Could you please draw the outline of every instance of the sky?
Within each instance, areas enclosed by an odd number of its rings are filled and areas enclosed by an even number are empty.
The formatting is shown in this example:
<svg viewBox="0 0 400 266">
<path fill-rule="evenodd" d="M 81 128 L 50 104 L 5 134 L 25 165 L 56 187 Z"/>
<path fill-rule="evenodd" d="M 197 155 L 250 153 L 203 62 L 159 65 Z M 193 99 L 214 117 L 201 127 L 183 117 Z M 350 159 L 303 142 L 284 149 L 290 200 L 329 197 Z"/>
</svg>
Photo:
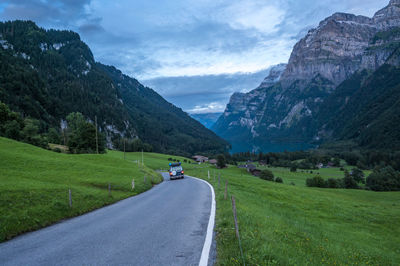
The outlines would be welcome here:
<svg viewBox="0 0 400 266">
<path fill-rule="evenodd" d="M 214 89 L 215 92 L 226 92 L 223 100 L 220 94 L 215 97 L 211 94 L 208 99 L 196 100 L 191 93 L 191 88 L 185 83 L 174 85 L 174 94 L 159 84 L 154 89 L 169 100 L 187 94 L 184 111 L 196 110 L 196 106 L 207 111 L 207 105 L 215 107 L 208 110 L 215 112 L 223 110 L 233 90 L 248 91 L 254 88 L 253 74 L 265 71 L 272 65 L 287 62 L 294 44 L 306 34 L 309 29 L 318 25 L 319 21 L 336 12 L 346 12 L 361 15 L 372 16 L 375 12 L 388 4 L 389 0 L 218 0 L 41 0 L 0 0 L 0 21 L 17 19 L 34 20 L 40 27 L 72 30 L 78 32 L 83 40 L 89 45 L 97 61 L 118 67 L 126 74 L 152 85 L 152 80 L 171 79 L 175 82 L 191 77 L 201 84 L 203 76 L 206 84 L 211 78 L 220 77 L 222 81 L 229 75 L 249 76 L 250 83 L 244 82 L 233 88 L 226 84 Z M 170 101 L 180 107 L 181 100 L 175 102 Z"/>
</svg>

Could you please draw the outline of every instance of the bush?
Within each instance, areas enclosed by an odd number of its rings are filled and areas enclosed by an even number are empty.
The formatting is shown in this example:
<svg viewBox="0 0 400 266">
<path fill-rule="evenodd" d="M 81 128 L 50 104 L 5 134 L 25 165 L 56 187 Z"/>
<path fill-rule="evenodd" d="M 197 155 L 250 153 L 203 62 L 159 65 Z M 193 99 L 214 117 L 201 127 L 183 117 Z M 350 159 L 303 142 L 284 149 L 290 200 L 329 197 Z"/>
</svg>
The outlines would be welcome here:
<svg viewBox="0 0 400 266">
<path fill-rule="evenodd" d="M 60 148 L 57 147 L 52 150 L 53 151 L 59 153 L 61 153 L 62 152 Z"/>
<path fill-rule="evenodd" d="M 292 165 L 290 168 L 291 173 L 292 172 L 296 172 L 297 170 L 297 166 L 296 165 Z"/>
<path fill-rule="evenodd" d="M 332 188 L 339 188 L 341 187 L 340 180 L 333 178 L 329 178 L 327 181 L 327 187 Z"/>
<path fill-rule="evenodd" d="M 279 177 L 276 177 L 275 182 L 279 183 L 283 183 L 283 179 Z"/>
<path fill-rule="evenodd" d="M 366 181 L 367 185 L 368 188 L 375 191 L 400 191 L 400 172 L 394 170 L 391 166 L 387 166 L 382 168 L 376 169 L 368 176 Z"/>
<path fill-rule="evenodd" d="M 365 184 L 365 179 L 364 174 L 362 170 L 358 168 L 353 168 L 351 172 L 351 176 L 353 177 L 355 181 L 359 183 L 360 182 L 364 184 Z"/>
<path fill-rule="evenodd" d="M 290 185 L 295 186 L 295 183 L 292 181 L 290 184 Z"/>
<path fill-rule="evenodd" d="M 323 188 L 327 187 L 327 185 L 326 181 L 319 175 L 312 178 L 308 178 L 306 179 L 306 183 L 307 187 L 318 187 Z"/>
<path fill-rule="evenodd" d="M 224 155 L 222 154 L 221 154 L 217 156 L 217 167 L 220 168 L 225 168 L 226 166 L 226 159 Z"/>
<path fill-rule="evenodd" d="M 262 170 L 260 174 L 260 178 L 264 180 L 270 181 L 274 181 L 274 176 L 272 172 L 273 171 L 271 171 L 267 169 L 263 170 Z"/>
<path fill-rule="evenodd" d="M 353 177 L 352 174 L 351 176 L 347 170 L 345 170 L 345 176 L 343 180 L 344 186 L 344 188 L 349 189 L 357 189 L 358 187 L 358 185 L 356 181 Z"/>
</svg>

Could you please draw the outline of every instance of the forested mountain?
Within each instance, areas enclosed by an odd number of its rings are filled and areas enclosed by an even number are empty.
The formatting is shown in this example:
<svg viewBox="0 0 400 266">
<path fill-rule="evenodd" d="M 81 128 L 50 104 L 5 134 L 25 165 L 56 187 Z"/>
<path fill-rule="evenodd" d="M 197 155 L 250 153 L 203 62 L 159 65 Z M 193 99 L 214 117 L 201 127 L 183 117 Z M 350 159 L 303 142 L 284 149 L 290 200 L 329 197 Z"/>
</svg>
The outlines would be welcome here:
<svg viewBox="0 0 400 266">
<path fill-rule="evenodd" d="M 400 21 L 400 0 L 391 0 L 388 6 L 379 11 L 371 18 L 349 14 L 337 13 L 320 22 L 318 27 L 309 31 L 307 35 L 296 44 L 287 65 L 279 79 L 275 83 L 268 86 L 262 84 L 256 89 L 246 94 L 234 94 L 224 113 L 213 127 L 214 132 L 232 142 L 233 146 L 237 143 L 250 142 L 248 149 L 257 150 L 264 142 L 320 144 L 327 141 L 350 140 L 364 148 L 400 148 L 398 131 L 399 117 L 395 114 L 398 107 L 399 88 L 398 69 L 399 65 Z"/>
<path fill-rule="evenodd" d="M 218 137 L 184 112 L 166 101 L 152 89 L 144 87 L 138 81 L 123 74 L 113 67 L 103 65 L 95 61 L 89 48 L 80 38 L 78 34 L 70 31 L 46 30 L 38 27 L 34 22 L 27 21 L 0 22 L 0 101 L 8 105 L 11 110 L 21 113 L 23 117 L 27 116 L 41 120 L 40 130 L 46 132 L 50 128 L 56 128 L 65 127 L 65 119 L 68 114 L 74 112 L 80 112 L 90 121 L 97 119 L 100 130 L 105 134 L 110 147 L 122 137 L 130 139 L 140 138 L 144 142 L 152 145 L 155 151 L 185 154 L 191 154 L 196 152 L 215 153 L 226 150 L 228 143 Z"/>
</svg>

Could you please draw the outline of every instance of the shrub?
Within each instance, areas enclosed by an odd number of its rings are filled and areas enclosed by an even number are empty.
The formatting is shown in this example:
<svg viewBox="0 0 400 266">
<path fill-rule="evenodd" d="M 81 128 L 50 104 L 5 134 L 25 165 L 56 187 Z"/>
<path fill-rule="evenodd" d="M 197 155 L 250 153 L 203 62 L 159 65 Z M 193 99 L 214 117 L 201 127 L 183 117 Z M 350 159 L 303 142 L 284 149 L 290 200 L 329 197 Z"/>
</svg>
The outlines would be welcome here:
<svg viewBox="0 0 400 266">
<path fill-rule="evenodd" d="M 344 188 L 349 189 L 354 189 L 358 188 L 358 185 L 356 181 L 353 177 L 352 174 L 351 176 L 347 170 L 345 170 L 345 176 L 343 180 L 344 186 Z"/>
<path fill-rule="evenodd" d="M 62 152 L 60 148 L 57 147 L 52 150 L 53 151 L 59 153 L 61 153 Z"/>
<path fill-rule="evenodd" d="M 274 176 L 272 172 L 273 171 L 271 171 L 267 169 L 263 170 L 262 170 L 260 174 L 260 178 L 264 180 L 270 181 L 274 181 Z"/>
<path fill-rule="evenodd" d="M 296 165 L 292 165 L 290 168 L 291 173 L 292 172 L 296 172 L 297 170 L 297 166 Z"/>
<path fill-rule="evenodd" d="M 327 183 L 326 182 L 321 176 L 317 175 L 312 178 L 307 178 L 306 181 L 306 185 L 309 187 L 319 187 L 323 188 L 327 187 Z"/>
<path fill-rule="evenodd" d="M 283 183 L 283 179 L 279 177 L 276 177 L 275 182 L 279 183 Z"/>
<path fill-rule="evenodd" d="M 353 177 L 356 182 L 360 182 L 364 184 L 365 184 L 365 178 L 364 174 L 362 170 L 358 168 L 353 168 L 351 172 L 351 176 Z"/>
<path fill-rule="evenodd" d="M 290 184 L 290 185 L 295 186 L 295 183 L 292 181 Z"/>
<path fill-rule="evenodd" d="M 340 188 L 340 180 L 333 178 L 329 178 L 327 181 L 327 187 L 332 188 Z"/>
<path fill-rule="evenodd" d="M 400 191 L 400 172 L 394 170 L 391 166 L 387 166 L 382 168 L 376 169 L 368 176 L 366 181 L 368 189 L 369 188 L 375 191 Z"/>
<path fill-rule="evenodd" d="M 221 154 L 217 156 L 217 167 L 220 168 L 225 168 L 226 166 L 226 159 L 224 155 L 222 154 Z"/>
</svg>

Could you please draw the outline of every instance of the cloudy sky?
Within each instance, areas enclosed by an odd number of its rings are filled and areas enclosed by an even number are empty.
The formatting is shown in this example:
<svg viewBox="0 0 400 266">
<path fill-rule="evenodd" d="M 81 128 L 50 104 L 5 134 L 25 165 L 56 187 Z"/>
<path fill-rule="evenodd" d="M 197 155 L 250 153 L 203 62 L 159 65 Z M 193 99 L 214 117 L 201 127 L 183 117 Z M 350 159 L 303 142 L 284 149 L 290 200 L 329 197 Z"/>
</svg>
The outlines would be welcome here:
<svg viewBox="0 0 400 266">
<path fill-rule="evenodd" d="M 272 65 L 287 61 L 293 46 L 311 27 L 315 27 L 319 21 L 335 12 L 347 12 L 369 16 L 387 4 L 390 0 L 236 0 L 80 0 L 0 0 L 0 20 L 27 19 L 35 21 L 39 25 L 45 28 L 70 29 L 78 32 L 83 40 L 89 44 L 97 61 L 115 66 L 125 73 L 142 81 L 163 77 L 173 77 L 175 82 L 183 76 L 217 76 L 221 74 L 250 73 L 262 71 Z M 223 106 L 233 90 L 221 85 L 220 91 L 228 91 L 224 101 L 214 99 L 211 94 L 209 100 L 197 102 L 193 97 L 186 99 L 191 101 L 191 106 L 205 106 L 216 103 Z M 191 91 L 186 84 L 175 88 L 177 96 Z M 179 106 L 178 102 L 173 101 L 174 96 L 157 86 L 155 89 Z M 252 84 L 242 83 L 243 90 L 251 88 Z M 185 110 L 194 109 L 185 106 Z"/>
</svg>

